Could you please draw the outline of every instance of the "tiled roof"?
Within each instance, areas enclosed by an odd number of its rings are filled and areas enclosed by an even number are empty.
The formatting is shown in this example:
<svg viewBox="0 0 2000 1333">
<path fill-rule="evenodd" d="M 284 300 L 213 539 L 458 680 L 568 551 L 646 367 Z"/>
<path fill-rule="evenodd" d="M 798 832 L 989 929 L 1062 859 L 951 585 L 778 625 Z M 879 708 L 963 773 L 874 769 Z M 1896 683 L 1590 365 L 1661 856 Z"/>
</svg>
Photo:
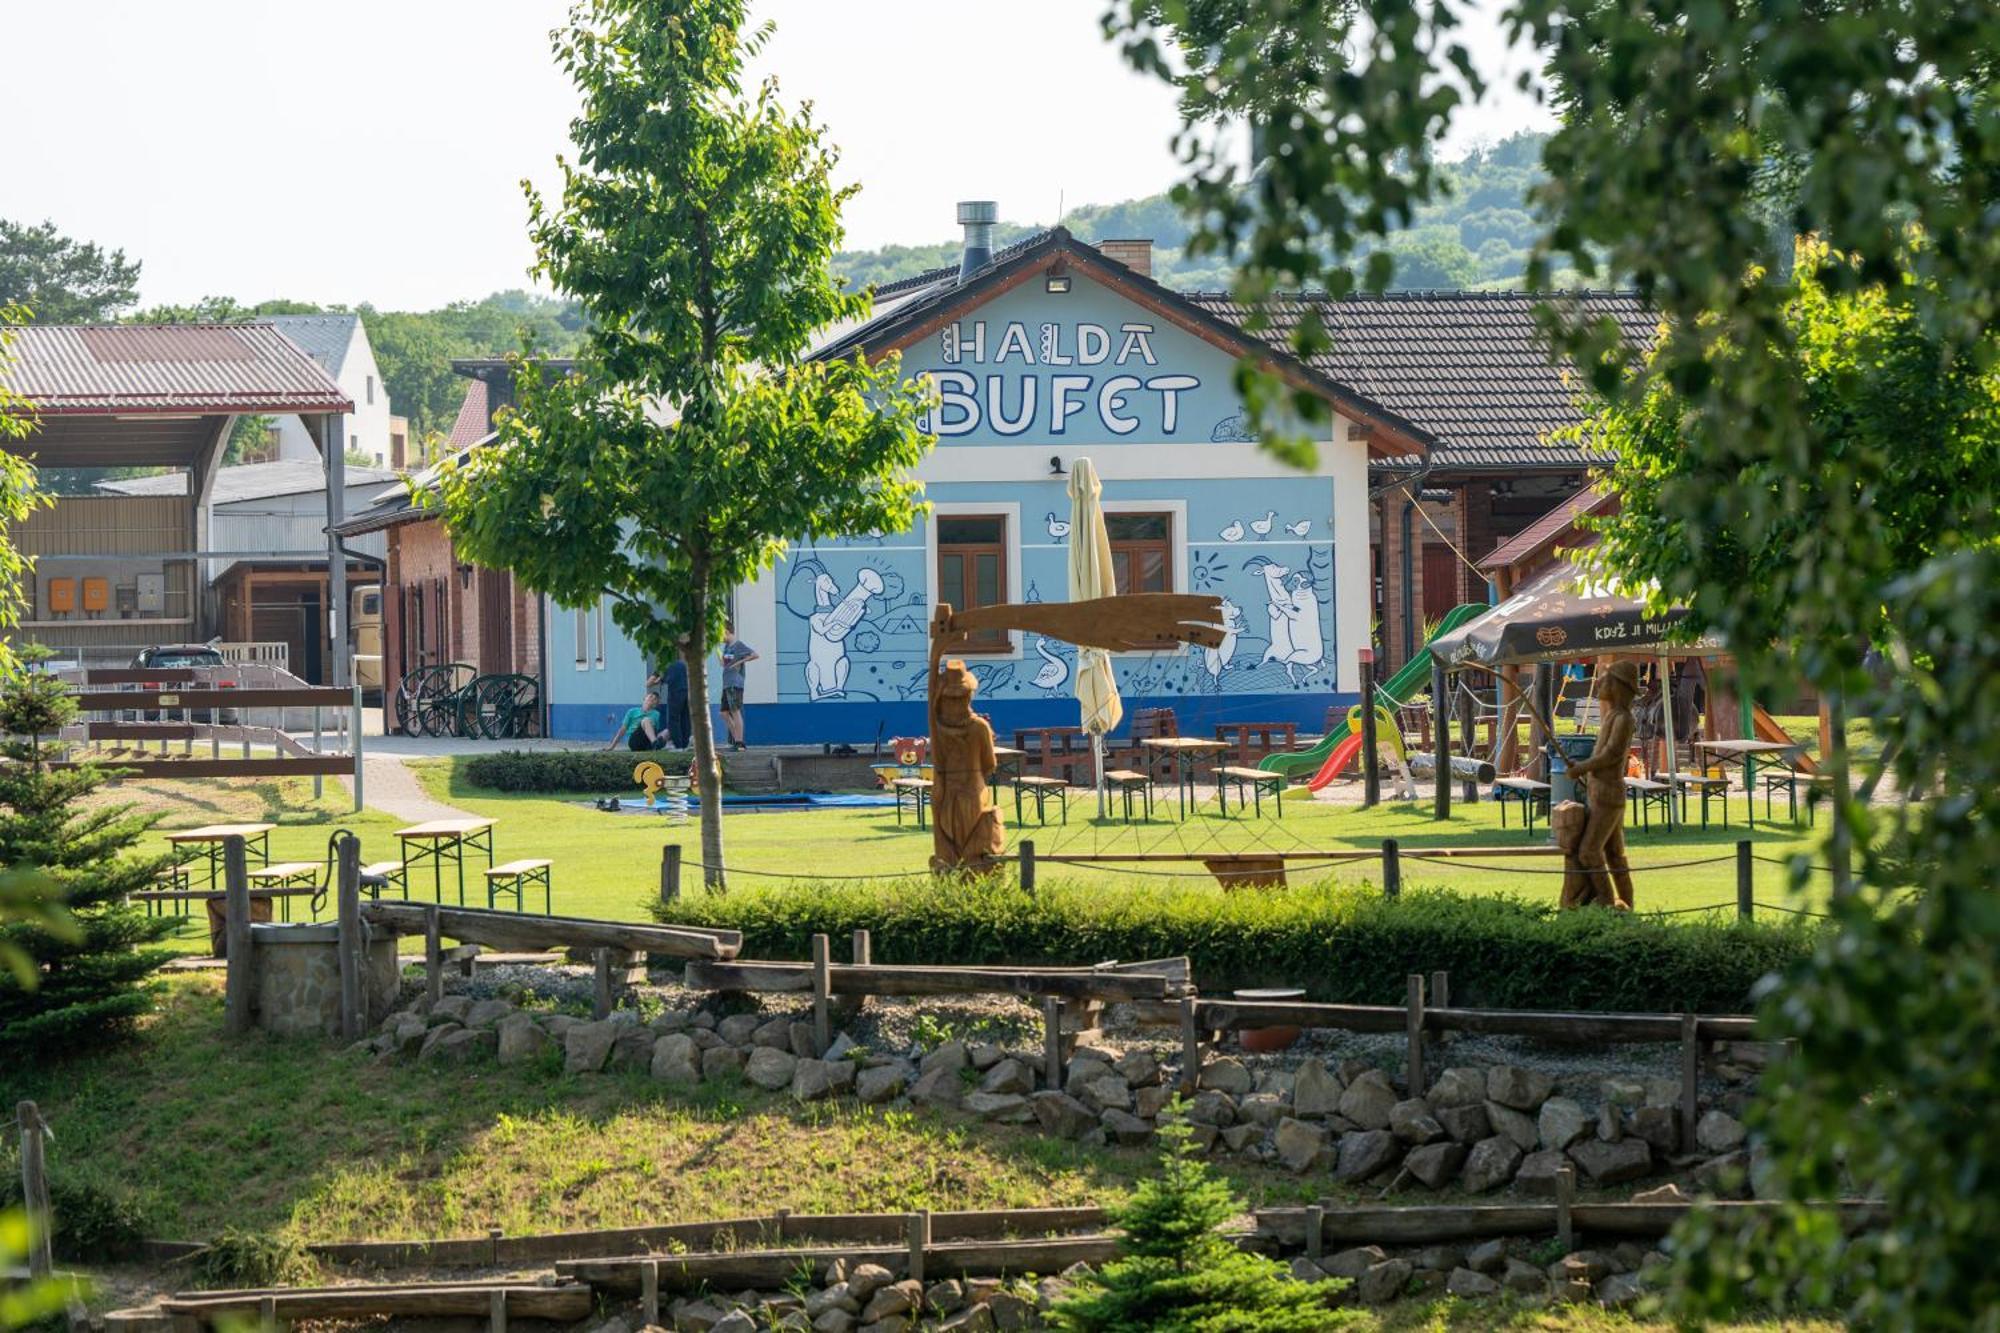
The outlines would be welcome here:
<svg viewBox="0 0 2000 1333">
<path fill-rule="evenodd" d="M 31 400 L 42 415 L 100 416 L 141 413 L 293 413 L 352 412 L 354 404 L 327 372 L 270 324 L 181 324 L 173 325 L 27 325 L 12 331 L 11 364 L 0 364 L 0 374 L 11 389 Z"/>
<path fill-rule="evenodd" d="M 490 433 L 489 386 L 484 380 L 472 379 L 467 382 L 466 392 L 458 413 L 448 433 L 447 442 L 454 449 L 466 447 L 476 443 Z"/>
<path fill-rule="evenodd" d="M 1602 482 L 1592 482 L 1545 513 L 1478 562 L 1480 570 L 1494 570 L 1514 565 L 1533 557 L 1560 540 L 1582 517 L 1603 512 L 1615 499 L 1614 493 Z"/>
<path fill-rule="evenodd" d="M 214 505 L 324 491 L 326 479 L 323 464 L 316 459 L 298 459 L 222 467 L 215 472 L 209 500 Z M 173 472 L 141 477 L 124 478 L 97 483 L 97 490 L 124 495 L 186 495 L 189 476 L 187 472 Z M 394 482 L 398 476 L 393 470 L 349 465 L 343 470 L 347 487 L 379 486 Z"/>
<path fill-rule="evenodd" d="M 270 323 L 298 345 L 337 378 L 341 373 L 353 340 L 353 332 L 362 317 L 351 313 L 266 316 L 259 321 Z"/>
<path fill-rule="evenodd" d="M 1258 335 L 1281 349 L 1309 305 L 1317 310 L 1332 336 L 1333 348 L 1310 359 L 1314 369 L 1422 428 L 1437 441 L 1432 458 L 1437 471 L 1515 470 L 1524 467 L 1572 467 L 1602 461 L 1601 456 L 1571 444 L 1553 446 L 1541 442 L 1549 433 L 1580 420 L 1579 400 L 1586 388 L 1572 366 L 1554 364 L 1535 320 L 1535 310 L 1551 300 L 1576 304 L 1586 316 L 1610 316 L 1633 345 L 1651 344 L 1657 322 L 1635 295 L 1613 292 L 1537 295 L 1515 292 L 1414 292 L 1344 298 L 1316 297 L 1279 298 L 1271 325 Z M 1193 292 L 1186 299 L 1228 323 L 1244 327 L 1250 311 L 1225 293 Z"/>
<path fill-rule="evenodd" d="M 907 294 L 949 279 L 956 279 L 961 265 L 955 262 L 913 276 L 875 285 L 874 294 L 879 302 L 882 298 Z M 1052 229 L 1042 229 L 1022 238 L 1011 244 L 994 251 L 992 262 L 998 263 L 1040 244 L 1050 236 Z"/>
</svg>

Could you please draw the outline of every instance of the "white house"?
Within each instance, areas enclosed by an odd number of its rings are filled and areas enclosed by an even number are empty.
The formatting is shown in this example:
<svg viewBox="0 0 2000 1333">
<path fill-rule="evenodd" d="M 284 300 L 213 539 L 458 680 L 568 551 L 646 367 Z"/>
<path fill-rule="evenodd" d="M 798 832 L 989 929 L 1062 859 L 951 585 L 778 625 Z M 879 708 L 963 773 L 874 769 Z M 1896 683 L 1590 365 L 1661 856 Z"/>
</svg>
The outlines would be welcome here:
<svg viewBox="0 0 2000 1333">
<path fill-rule="evenodd" d="M 269 322 L 327 371 L 354 402 L 353 412 L 344 418 L 347 451 L 367 456 L 378 467 L 391 467 L 394 461 L 390 402 L 360 315 L 344 314 L 270 316 L 259 322 Z M 319 452 L 296 418 L 280 417 L 273 423 L 277 446 L 273 461 L 319 460 Z"/>
</svg>

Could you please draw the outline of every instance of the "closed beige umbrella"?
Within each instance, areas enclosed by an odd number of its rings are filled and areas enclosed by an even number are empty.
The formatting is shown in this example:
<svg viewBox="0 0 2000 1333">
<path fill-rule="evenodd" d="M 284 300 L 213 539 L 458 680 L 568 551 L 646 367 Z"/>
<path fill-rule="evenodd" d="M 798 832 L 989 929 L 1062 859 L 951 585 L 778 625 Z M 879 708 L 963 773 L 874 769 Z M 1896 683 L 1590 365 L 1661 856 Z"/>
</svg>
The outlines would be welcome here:
<svg viewBox="0 0 2000 1333">
<path fill-rule="evenodd" d="M 1073 460 L 1068 488 L 1071 505 L 1071 528 L 1069 536 L 1068 593 L 1072 602 L 1115 596 L 1117 589 L 1101 502 L 1101 486 L 1091 459 L 1079 457 Z M 1109 653 L 1100 648 L 1079 647 L 1074 690 L 1080 706 L 1082 728 L 1091 736 L 1100 817 L 1105 813 L 1104 737 L 1121 723 L 1123 707 Z"/>
</svg>

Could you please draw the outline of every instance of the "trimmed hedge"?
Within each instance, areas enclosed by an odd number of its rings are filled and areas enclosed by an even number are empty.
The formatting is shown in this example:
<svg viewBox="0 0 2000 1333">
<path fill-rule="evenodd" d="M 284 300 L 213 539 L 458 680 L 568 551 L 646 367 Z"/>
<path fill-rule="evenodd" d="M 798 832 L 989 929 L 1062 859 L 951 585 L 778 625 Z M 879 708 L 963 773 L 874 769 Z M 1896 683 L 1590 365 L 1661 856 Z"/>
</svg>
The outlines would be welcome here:
<svg viewBox="0 0 2000 1333">
<path fill-rule="evenodd" d="M 1199 989 L 1214 996 L 1241 987 L 1299 985 L 1317 1002 L 1401 1004 L 1408 973 L 1448 970 L 1453 1002 L 1465 1006 L 1553 1010 L 1750 1012 L 1755 982 L 1807 954 L 1814 940 L 1812 927 L 1679 919 L 1673 923 L 1602 911 L 1565 911 L 1516 899 L 1418 891 L 1388 900 L 1372 889 L 1317 885 L 1221 894 L 1211 886 L 1119 888 L 1046 881 L 1033 897 L 998 879 L 986 882 L 862 881 L 736 886 L 724 897 L 697 893 L 653 909 L 662 921 L 742 930 L 745 958 L 806 959 L 813 933 L 831 934 L 839 958 L 853 929 L 870 929 L 875 962 L 975 965 L 1077 965 L 1187 954 Z"/>
<path fill-rule="evenodd" d="M 461 771 L 462 780 L 475 787 L 512 792 L 546 792 L 636 795 L 632 772 L 639 763 L 649 758 L 671 772 L 685 772 L 691 759 L 686 751 L 635 752 L 622 748 L 613 751 L 593 750 L 503 751 L 469 757 Z"/>
</svg>

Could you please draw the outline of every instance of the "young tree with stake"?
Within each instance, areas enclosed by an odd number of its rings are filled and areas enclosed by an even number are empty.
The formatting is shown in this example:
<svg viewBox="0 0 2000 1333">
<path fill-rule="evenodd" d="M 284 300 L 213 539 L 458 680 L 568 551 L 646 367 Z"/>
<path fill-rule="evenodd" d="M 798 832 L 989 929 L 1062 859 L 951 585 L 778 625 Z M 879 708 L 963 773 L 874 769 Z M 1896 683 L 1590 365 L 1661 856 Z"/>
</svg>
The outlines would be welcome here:
<svg viewBox="0 0 2000 1333">
<path fill-rule="evenodd" d="M 742 66 L 770 29 L 746 33 L 744 0 L 581 0 L 554 39 L 556 55 L 583 95 L 559 201 L 528 188 L 538 272 L 580 303 L 591 324 L 573 376 L 548 377 L 523 364 L 518 409 L 503 416 L 498 441 L 447 472 L 440 493 L 448 528 L 468 559 L 505 568 L 566 605 L 611 599 L 613 617 L 652 662 L 679 654 L 688 670 L 706 882 L 722 888 L 721 784 L 709 708 L 708 653 L 720 642 L 728 593 L 775 563 L 791 540 L 904 529 L 917 517 L 922 489 L 909 475 L 932 442 L 918 423 L 925 392 L 901 376 L 897 359 L 816 362 L 805 357 L 817 332 L 866 314 L 867 295 L 845 291 L 830 271 L 845 197 L 828 179 L 836 155 L 808 114 L 783 110 L 773 80 L 746 95 Z"/>
</svg>

